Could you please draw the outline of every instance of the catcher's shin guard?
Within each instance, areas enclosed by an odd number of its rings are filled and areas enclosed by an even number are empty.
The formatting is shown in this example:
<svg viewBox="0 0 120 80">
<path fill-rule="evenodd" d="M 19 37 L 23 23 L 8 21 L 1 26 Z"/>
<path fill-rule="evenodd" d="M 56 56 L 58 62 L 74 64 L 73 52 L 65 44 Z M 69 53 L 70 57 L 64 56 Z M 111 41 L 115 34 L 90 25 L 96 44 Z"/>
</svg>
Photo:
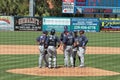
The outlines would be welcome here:
<svg viewBox="0 0 120 80">
<path fill-rule="evenodd" d="M 52 68 L 52 58 L 49 58 L 48 61 L 49 61 L 48 68 Z"/>
</svg>

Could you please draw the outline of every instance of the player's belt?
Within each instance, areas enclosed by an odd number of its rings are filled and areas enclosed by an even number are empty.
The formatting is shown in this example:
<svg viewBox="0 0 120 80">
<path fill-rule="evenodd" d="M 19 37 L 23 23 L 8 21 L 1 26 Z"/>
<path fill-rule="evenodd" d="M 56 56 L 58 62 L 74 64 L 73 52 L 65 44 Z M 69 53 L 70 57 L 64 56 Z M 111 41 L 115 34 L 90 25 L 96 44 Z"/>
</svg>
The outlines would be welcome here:
<svg viewBox="0 0 120 80">
<path fill-rule="evenodd" d="M 48 45 L 51 46 L 55 46 L 53 45 Z"/>
<path fill-rule="evenodd" d="M 72 46 L 72 44 L 66 44 L 66 46 Z"/>
<path fill-rule="evenodd" d="M 44 44 L 40 44 L 40 46 L 44 46 Z"/>
</svg>

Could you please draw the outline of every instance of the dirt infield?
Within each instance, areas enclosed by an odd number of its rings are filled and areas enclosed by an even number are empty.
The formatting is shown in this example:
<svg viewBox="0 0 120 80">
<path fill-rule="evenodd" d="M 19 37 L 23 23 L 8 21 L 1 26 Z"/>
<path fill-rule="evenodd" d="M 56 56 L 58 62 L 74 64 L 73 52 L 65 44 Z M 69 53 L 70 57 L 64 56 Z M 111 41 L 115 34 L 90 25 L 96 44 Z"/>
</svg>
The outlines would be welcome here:
<svg viewBox="0 0 120 80">
<path fill-rule="evenodd" d="M 91 68 L 89 67 L 81 68 L 75 67 L 77 68 L 67 68 L 61 67 L 57 69 L 55 69 L 41 68 L 41 69 L 36 67 L 35 68 L 31 68 L 17 69 L 8 70 L 7 72 L 9 72 L 19 74 L 33 75 L 42 76 L 106 76 L 115 75 L 119 75 L 120 73 L 115 72 L 111 71 L 102 70 L 102 69 Z M 34 45 L 35 46 L 27 45 L 0 45 L 0 54 L 39 54 L 39 51 L 38 46 Z M 86 52 L 86 54 L 120 54 L 120 48 L 106 47 L 87 47 Z M 58 54 L 63 54 L 63 52 L 59 49 L 57 50 Z"/>
<path fill-rule="evenodd" d="M 77 67 L 75 68 L 67 68 L 61 67 L 57 69 L 52 69 L 44 68 L 40 68 L 34 67 L 36 68 L 31 68 L 17 69 L 8 70 L 7 72 L 18 74 L 34 75 L 39 76 L 106 76 L 119 75 L 120 73 L 115 72 L 111 71 L 108 71 L 100 69 L 92 68 L 88 67 L 82 68 Z"/>
<path fill-rule="evenodd" d="M 27 45 L 0 45 L 0 54 L 39 54 L 38 46 L 37 46 L 33 45 L 35 46 Z M 86 52 L 86 54 L 120 54 L 120 48 L 112 47 L 87 47 Z M 63 52 L 59 49 L 57 50 L 58 54 L 63 54 Z"/>
</svg>

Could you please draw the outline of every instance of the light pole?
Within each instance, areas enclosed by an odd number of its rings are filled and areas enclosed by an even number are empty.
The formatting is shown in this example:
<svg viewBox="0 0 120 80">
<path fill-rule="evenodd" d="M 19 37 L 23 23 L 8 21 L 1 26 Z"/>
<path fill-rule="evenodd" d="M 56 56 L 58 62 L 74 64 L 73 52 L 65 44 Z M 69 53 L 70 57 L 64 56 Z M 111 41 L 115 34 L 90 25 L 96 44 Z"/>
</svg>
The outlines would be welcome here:
<svg viewBox="0 0 120 80">
<path fill-rule="evenodd" d="M 29 16 L 33 16 L 31 17 L 35 16 L 35 0 L 29 0 Z"/>
</svg>

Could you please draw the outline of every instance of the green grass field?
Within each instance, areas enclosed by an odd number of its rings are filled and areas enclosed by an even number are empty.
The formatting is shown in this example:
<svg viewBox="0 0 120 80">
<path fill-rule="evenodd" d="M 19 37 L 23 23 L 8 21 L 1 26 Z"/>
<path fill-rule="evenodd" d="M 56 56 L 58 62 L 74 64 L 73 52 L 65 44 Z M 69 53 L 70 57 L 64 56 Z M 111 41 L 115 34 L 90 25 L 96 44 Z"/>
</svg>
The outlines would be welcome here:
<svg viewBox="0 0 120 80">
<path fill-rule="evenodd" d="M 35 67 L 39 66 L 37 65 L 38 63 L 38 57 L 40 56 L 36 55 L 0 55 L 0 80 L 118 80 L 120 79 L 120 75 L 115 76 L 111 76 L 97 77 L 45 77 L 33 76 L 25 75 L 15 74 L 4 72 L 9 69 L 22 68 Z M 86 55 L 86 65 L 89 67 L 91 67 L 103 69 L 117 72 L 120 72 L 120 65 L 119 63 L 120 55 Z M 57 55 L 59 56 L 58 59 L 58 65 L 63 65 L 63 55 Z"/>
<path fill-rule="evenodd" d="M 0 44 L 8 44 L 6 45 L 10 44 L 17 45 L 15 44 L 22 45 L 35 45 L 36 43 L 36 41 L 35 41 L 37 37 L 42 33 L 40 32 L 0 32 Z M 86 33 L 87 38 L 88 36 L 89 41 L 88 46 L 98 46 L 113 47 L 120 47 L 120 33 L 106 32 L 102 32 L 100 33 Z M 57 33 L 58 36 L 60 36 L 60 33 Z"/>
<path fill-rule="evenodd" d="M 110 76 L 92 77 L 47 77 L 33 76 L 17 74 L 8 73 L 5 71 L 9 69 L 22 68 L 37 67 L 38 65 L 38 59 L 39 55 L 22 55 L 18 54 L 20 55 L 0 55 L 0 80 L 120 80 L 120 75 L 114 76 Z M 105 55 L 97 54 L 98 55 L 92 54 L 87 54 L 86 53 L 85 58 L 86 63 L 85 61 L 86 66 L 91 67 L 98 68 L 106 70 L 114 71 L 116 72 L 120 72 L 120 65 L 119 61 L 120 59 L 120 55 L 118 54 L 110 54 L 112 55 L 104 54 Z M 35 45 L 36 43 L 35 38 L 41 34 L 40 32 L 0 32 L 0 45 L 12 45 Z M 115 33 L 103 32 L 101 33 L 86 33 L 87 38 L 88 36 L 89 41 L 88 46 L 97 46 L 114 47 L 120 47 L 120 33 Z M 58 65 L 63 65 L 63 55 L 58 55 Z M 58 35 L 60 35 L 59 32 Z"/>
</svg>

